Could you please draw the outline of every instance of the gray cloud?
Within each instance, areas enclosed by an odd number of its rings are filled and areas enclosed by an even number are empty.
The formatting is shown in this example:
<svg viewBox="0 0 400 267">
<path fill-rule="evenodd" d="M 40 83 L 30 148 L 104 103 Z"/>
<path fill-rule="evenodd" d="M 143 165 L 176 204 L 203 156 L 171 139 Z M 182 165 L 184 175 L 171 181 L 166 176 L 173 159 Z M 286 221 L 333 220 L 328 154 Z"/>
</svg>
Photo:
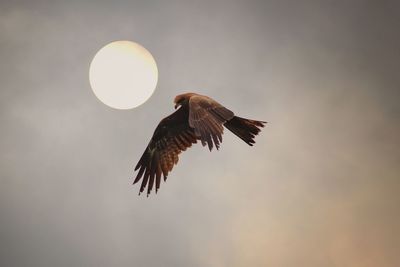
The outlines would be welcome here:
<svg viewBox="0 0 400 267">
<path fill-rule="evenodd" d="M 400 219 L 398 211 L 399 195 L 399 84 L 399 4 L 395 1 L 376 2 L 360 1 L 135 1 L 94 2 L 90 1 L 22 1 L 0 3 L 0 80 L 0 127 L 0 262 L 2 266 L 326 266 L 399 266 L 397 248 L 400 240 L 396 234 Z M 173 111 L 172 98 L 183 91 L 195 91 L 212 96 L 241 116 L 270 121 L 257 140 L 257 145 L 251 148 L 229 133 L 225 134 L 221 151 L 211 153 L 199 146 L 185 152 L 157 196 L 137 197 L 138 188 L 132 186 L 133 168 L 160 119 Z M 88 66 L 96 51 L 105 44 L 118 39 L 134 39 L 151 51 L 157 61 L 160 73 L 158 88 L 147 103 L 130 111 L 115 111 L 100 103 L 91 92 L 88 80 Z"/>
</svg>

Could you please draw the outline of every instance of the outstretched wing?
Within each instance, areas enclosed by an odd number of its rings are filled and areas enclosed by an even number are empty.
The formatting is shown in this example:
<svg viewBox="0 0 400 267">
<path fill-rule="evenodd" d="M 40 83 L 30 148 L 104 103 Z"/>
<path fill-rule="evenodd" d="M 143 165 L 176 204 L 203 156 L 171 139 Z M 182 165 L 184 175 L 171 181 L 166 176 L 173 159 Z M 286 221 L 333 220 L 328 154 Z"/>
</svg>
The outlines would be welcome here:
<svg viewBox="0 0 400 267">
<path fill-rule="evenodd" d="M 188 121 L 188 112 L 187 108 L 182 107 L 162 120 L 157 127 L 147 147 L 135 168 L 135 171 L 139 169 L 139 171 L 134 181 L 134 184 L 138 182 L 143 178 L 140 188 L 139 194 L 143 192 L 147 186 L 147 195 L 149 195 L 155 182 L 156 194 L 160 186 L 161 176 L 162 174 L 165 181 L 169 172 L 178 161 L 178 155 L 192 145 L 192 144 L 197 142 L 193 128 L 190 127 Z"/>
<path fill-rule="evenodd" d="M 214 100 L 206 96 L 196 95 L 190 98 L 189 103 L 189 125 L 194 128 L 194 131 L 197 137 L 199 137 L 203 146 L 207 144 L 211 152 L 214 143 L 217 150 L 222 140 L 223 129 L 223 124 L 234 117 L 234 113 L 220 104 Z"/>
</svg>

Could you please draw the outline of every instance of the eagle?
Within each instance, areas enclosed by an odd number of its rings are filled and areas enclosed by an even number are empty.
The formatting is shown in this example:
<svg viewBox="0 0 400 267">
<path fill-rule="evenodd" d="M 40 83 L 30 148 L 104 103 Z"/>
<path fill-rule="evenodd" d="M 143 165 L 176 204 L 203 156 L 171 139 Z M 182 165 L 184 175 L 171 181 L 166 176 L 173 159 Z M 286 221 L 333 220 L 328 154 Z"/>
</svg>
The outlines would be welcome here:
<svg viewBox="0 0 400 267">
<path fill-rule="evenodd" d="M 147 197 L 155 186 L 156 194 L 160 186 L 161 176 L 165 182 L 169 173 L 178 162 L 178 157 L 180 153 L 195 144 L 199 140 L 203 146 L 208 146 L 210 152 L 214 147 L 218 150 L 222 141 L 222 135 L 225 127 L 241 139 L 246 143 L 251 146 L 255 143 L 254 139 L 266 122 L 242 118 L 234 115 L 234 113 L 210 97 L 194 93 L 185 93 L 176 96 L 174 100 L 176 111 L 159 122 L 149 143 L 135 168 L 138 172 L 133 184 L 138 183 L 142 178 L 139 195 L 147 188 Z"/>
</svg>

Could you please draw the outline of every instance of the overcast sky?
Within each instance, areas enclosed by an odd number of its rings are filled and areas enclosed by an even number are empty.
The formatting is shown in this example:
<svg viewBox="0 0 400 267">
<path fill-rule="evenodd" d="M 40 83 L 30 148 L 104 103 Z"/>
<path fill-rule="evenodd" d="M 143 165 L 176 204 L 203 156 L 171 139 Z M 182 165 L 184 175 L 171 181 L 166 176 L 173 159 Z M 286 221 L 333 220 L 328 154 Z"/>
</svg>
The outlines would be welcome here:
<svg viewBox="0 0 400 267">
<path fill-rule="evenodd" d="M 400 5 L 397 1 L 157 1 L 1 1 L 0 7 L 0 266 L 173 266 L 376 267 L 400 267 L 399 247 L 400 203 Z M 138 186 L 132 186 L 133 170 L 160 119 L 173 112 L 173 96 L 189 90 L 211 96 L 241 116 L 270 122 L 257 138 L 255 147 L 250 147 L 227 131 L 221 149 L 212 153 L 198 145 L 181 155 L 180 160 L 156 196 L 138 196 Z M 89 87 L 88 68 L 95 53 L 107 43 L 120 39 L 139 42 L 153 54 L 159 68 L 159 83 L 152 97 L 138 108 L 126 111 L 113 110 L 98 101 Z"/>
</svg>

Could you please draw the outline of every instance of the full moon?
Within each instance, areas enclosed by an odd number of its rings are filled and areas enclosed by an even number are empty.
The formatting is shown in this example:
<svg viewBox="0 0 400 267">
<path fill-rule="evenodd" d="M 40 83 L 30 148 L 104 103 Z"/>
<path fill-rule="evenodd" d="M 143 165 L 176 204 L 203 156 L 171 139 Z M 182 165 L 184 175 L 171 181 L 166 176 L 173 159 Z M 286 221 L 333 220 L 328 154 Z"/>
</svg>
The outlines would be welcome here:
<svg viewBox="0 0 400 267">
<path fill-rule="evenodd" d="M 116 109 L 130 109 L 139 106 L 148 100 L 156 88 L 158 77 L 158 71 L 156 63 L 150 52 L 142 46 L 137 43 L 129 41 L 115 41 L 105 46 L 98 51 L 91 62 L 89 70 L 89 79 L 91 87 L 94 93 L 100 101 L 109 106 Z"/>
</svg>

